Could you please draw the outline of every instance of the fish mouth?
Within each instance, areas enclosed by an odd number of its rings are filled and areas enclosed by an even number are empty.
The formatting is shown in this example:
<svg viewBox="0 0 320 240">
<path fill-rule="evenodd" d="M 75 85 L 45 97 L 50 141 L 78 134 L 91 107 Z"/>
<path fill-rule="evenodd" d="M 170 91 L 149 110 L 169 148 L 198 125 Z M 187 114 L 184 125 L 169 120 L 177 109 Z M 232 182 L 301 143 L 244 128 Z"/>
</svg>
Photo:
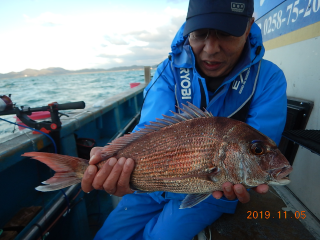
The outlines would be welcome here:
<svg viewBox="0 0 320 240">
<path fill-rule="evenodd" d="M 269 170 L 267 171 L 268 175 L 268 184 L 271 185 L 286 185 L 290 183 L 290 179 L 286 176 L 291 173 L 293 169 L 290 165 L 287 166 L 275 169 Z"/>
</svg>

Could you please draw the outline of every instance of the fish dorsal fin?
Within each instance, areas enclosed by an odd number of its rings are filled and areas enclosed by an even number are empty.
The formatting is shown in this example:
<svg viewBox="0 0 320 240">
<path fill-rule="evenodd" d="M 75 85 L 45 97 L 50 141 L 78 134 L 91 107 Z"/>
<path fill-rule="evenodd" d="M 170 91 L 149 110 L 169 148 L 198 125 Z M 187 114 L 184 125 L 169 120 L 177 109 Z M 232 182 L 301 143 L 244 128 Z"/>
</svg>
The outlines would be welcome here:
<svg viewBox="0 0 320 240">
<path fill-rule="evenodd" d="M 157 122 L 163 122 L 167 124 L 168 125 L 173 125 L 173 124 L 189 120 L 199 118 L 213 117 L 214 116 L 205 109 L 205 111 L 203 111 L 194 105 L 189 102 L 188 101 L 188 106 L 182 103 L 183 107 L 184 108 L 176 107 L 182 111 L 182 113 L 178 113 L 171 111 L 169 111 L 175 115 L 173 116 L 171 116 L 163 115 L 164 118 L 162 119 L 158 119 L 157 117 Z"/>
<path fill-rule="evenodd" d="M 103 159 L 107 159 L 113 156 L 120 150 L 129 144 L 146 134 L 157 131 L 163 128 L 185 121 L 193 119 L 200 118 L 213 117 L 213 115 L 207 111 L 208 110 L 203 111 L 194 105 L 189 102 L 187 107 L 184 103 L 182 109 L 178 107 L 183 113 L 178 113 L 171 111 L 175 116 L 171 116 L 163 115 L 163 119 L 156 118 L 156 122 L 150 122 L 150 125 L 145 125 L 145 128 L 139 130 L 135 132 L 130 134 L 126 134 L 123 136 L 114 140 L 106 145 L 101 152 Z"/>
</svg>

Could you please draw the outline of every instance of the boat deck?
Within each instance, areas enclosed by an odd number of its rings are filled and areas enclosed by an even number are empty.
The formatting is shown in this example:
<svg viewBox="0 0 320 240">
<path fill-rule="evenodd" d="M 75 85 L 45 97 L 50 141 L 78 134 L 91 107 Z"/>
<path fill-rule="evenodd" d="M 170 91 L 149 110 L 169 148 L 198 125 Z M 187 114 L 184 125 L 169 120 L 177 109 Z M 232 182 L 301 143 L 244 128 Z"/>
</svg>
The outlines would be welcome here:
<svg viewBox="0 0 320 240">
<path fill-rule="evenodd" d="M 207 239 L 221 240 L 231 240 L 235 239 L 240 240 L 246 240 L 250 239 L 259 240 L 271 239 L 276 240 L 311 240 L 320 239 L 319 231 L 319 223 L 310 224 L 310 220 L 315 220 L 307 210 L 293 210 L 294 207 L 282 200 L 281 195 L 276 190 L 284 188 L 280 187 L 276 189 L 270 187 L 269 193 L 262 195 L 250 190 L 251 200 L 248 204 L 239 204 L 235 214 L 225 214 L 209 227 L 205 229 L 205 232 Z M 201 240 L 197 235 L 193 240 Z M 318 228 L 318 229 L 314 229 L 311 227 Z"/>
</svg>

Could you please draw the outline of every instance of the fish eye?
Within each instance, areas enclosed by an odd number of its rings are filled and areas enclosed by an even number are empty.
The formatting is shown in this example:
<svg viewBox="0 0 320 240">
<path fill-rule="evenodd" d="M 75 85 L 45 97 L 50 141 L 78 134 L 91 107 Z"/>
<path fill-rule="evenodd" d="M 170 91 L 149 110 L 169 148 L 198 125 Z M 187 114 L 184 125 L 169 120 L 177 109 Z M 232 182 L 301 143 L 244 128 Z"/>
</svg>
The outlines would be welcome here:
<svg viewBox="0 0 320 240">
<path fill-rule="evenodd" d="M 261 155 L 265 153 L 263 152 L 265 152 L 263 147 L 261 143 L 257 142 L 254 142 L 251 146 L 251 152 L 256 155 Z"/>
</svg>

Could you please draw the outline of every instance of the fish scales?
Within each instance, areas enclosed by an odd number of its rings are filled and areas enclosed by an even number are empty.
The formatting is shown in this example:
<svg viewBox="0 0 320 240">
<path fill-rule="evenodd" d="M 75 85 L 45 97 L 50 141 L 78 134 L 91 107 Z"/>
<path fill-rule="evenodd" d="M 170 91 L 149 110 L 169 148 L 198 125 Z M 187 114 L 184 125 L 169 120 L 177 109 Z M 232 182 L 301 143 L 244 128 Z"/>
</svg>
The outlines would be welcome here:
<svg viewBox="0 0 320 240">
<path fill-rule="evenodd" d="M 137 189 L 144 190 L 181 192 L 185 193 L 194 192 L 201 192 L 208 191 L 208 185 L 212 190 L 215 184 L 208 179 L 203 179 L 196 177 L 189 179 L 176 179 L 183 177 L 208 174 L 213 167 L 212 159 L 213 159 L 219 144 L 220 137 L 214 133 L 215 120 L 211 118 L 198 118 L 175 124 L 164 128 L 158 131 L 147 134 L 118 152 L 116 157 L 131 157 L 135 160 L 136 165 L 131 177 L 131 182 Z M 207 176 L 205 176 L 201 178 L 207 178 Z"/>
</svg>

